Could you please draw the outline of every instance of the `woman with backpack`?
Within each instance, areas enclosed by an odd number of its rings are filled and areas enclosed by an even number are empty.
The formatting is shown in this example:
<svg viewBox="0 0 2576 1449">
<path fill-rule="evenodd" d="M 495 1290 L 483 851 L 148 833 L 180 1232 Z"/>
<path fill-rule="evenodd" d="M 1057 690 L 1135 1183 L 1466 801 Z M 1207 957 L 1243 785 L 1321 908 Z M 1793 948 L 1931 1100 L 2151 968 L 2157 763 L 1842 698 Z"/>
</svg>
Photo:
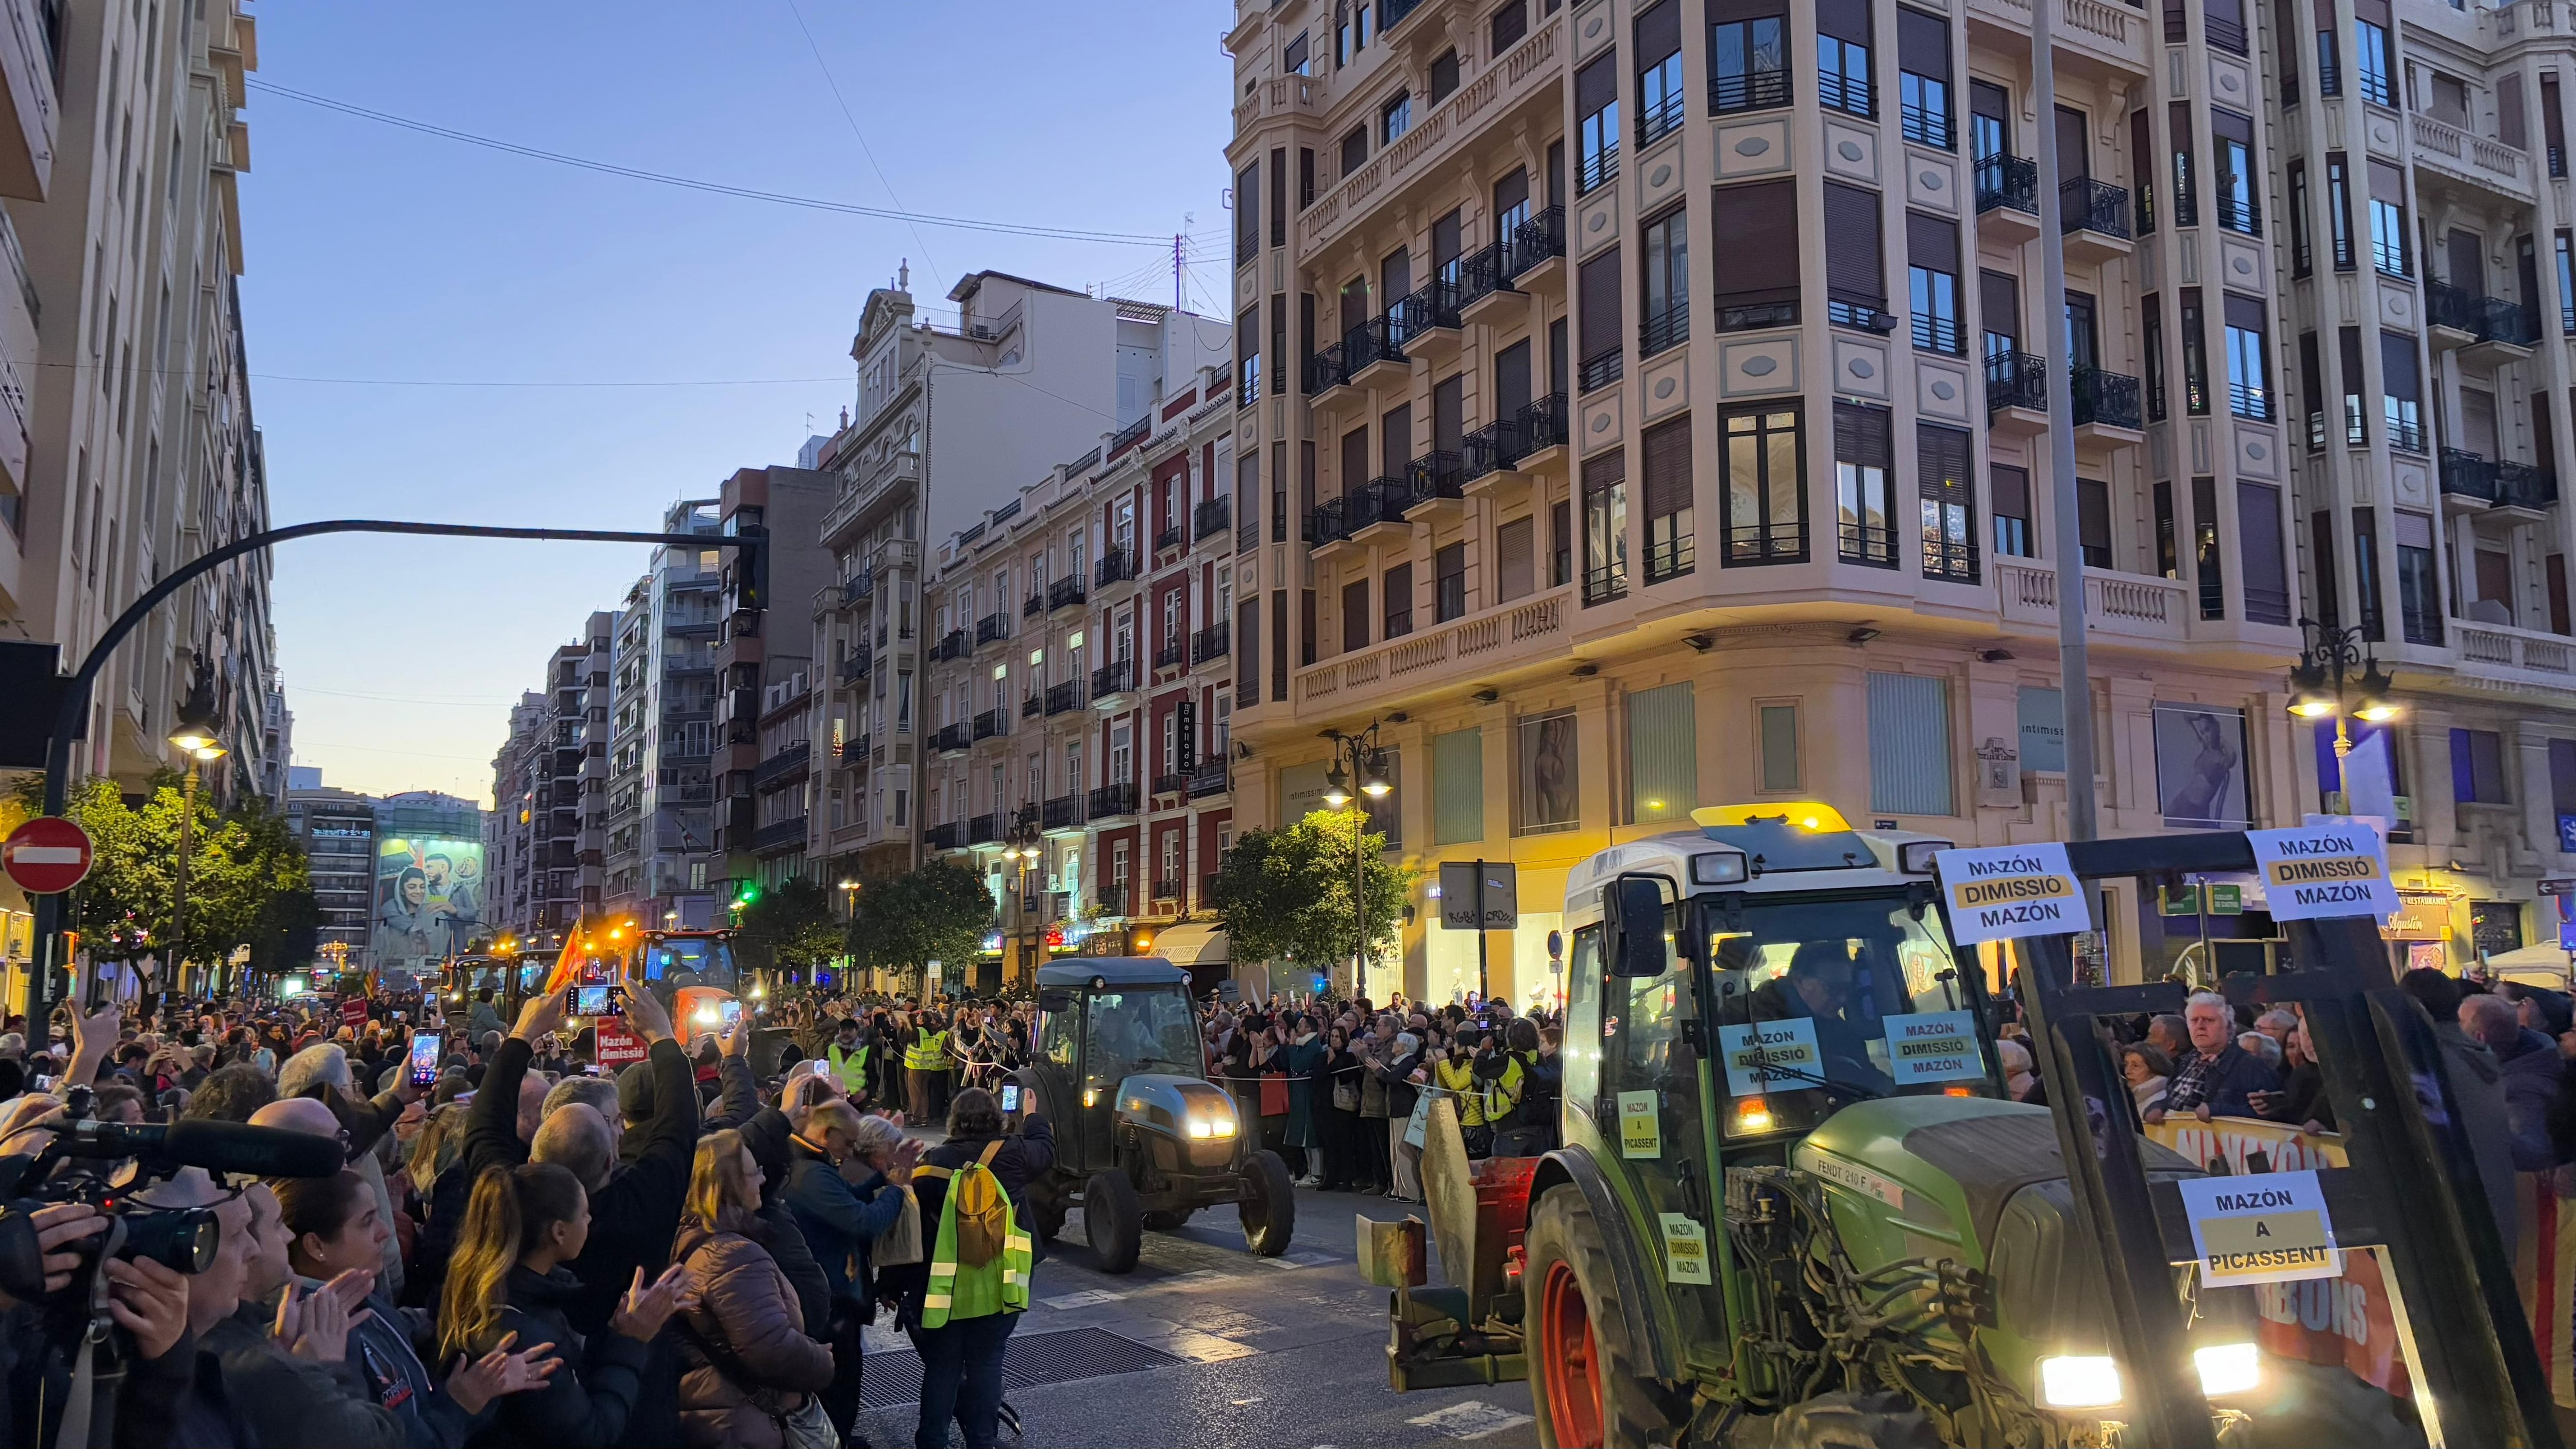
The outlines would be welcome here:
<svg viewBox="0 0 2576 1449">
<path fill-rule="evenodd" d="M 824 1414 L 819 1394 L 833 1381 L 834 1363 L 830 1347 L 805 1333 L 804 1315 L 795 1288 L 765 1245 L 775 1229 L 759 1217 L 761 1171 L 738 1130 L 725 1129 L 698 1138 L 691 1180 L 673 1253 L 698 1286 L 698 1305 L 680 1315 L 683 1374 L 679 1389 L 680 1420 L 689 1445 L 772 1449 L 835 1444 L 840 1437 Z"/>
<path fill-rule="evenodd" d="M 905 1315 L 924 1371 L 915 1444 L 921 1449 L 946 1449 L 952 1417 L 964 1431 L 968 1449 L 993 1449 L 1002 1410 L 1002 1361 L 1008 1338 L 1030 1300 L 1030 1279 L 1042 1245 L 1031 1230 L 1026 1204 L 1027 1187 L 1053 1167 L 1054 1149 L 1050 1125 L 1030 1105 L 1022 1133 L 1008 1135 L 996 1098 L 981 1088 L 959 1091 L 949 1107 L 946 1141 L 924 1153 L 912 1176 L 929 1263 L 924 1283 Z"/>
</svg>

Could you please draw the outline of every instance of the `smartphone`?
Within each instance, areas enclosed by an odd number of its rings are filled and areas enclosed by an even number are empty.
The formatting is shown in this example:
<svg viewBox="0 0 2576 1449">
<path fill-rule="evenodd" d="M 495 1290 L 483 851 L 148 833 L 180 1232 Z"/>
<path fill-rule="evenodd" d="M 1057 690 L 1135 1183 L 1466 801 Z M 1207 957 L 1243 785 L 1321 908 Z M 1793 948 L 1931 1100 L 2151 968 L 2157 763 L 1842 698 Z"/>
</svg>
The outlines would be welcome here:
<svg viewBox="0 0 2576 1449">
<path fill-rule="evenodd" d="M 567 989 L 566 1015 L 578 1017 L 622 1017 L 625 1011 L 625 994 L 623 988 L 614 984 L 576 985 Z"/>
<path fill-rule="evenodd" d="M 408 1055 L 410 1084 L 421 1089 L 436 1086 L 440 1071 L 442 1041 L 435 1035 L 418 1035 L 413 1038 Z"/>
<path fill-rule="evenodd" d="M 817 1057 L 806 1064 L 812 1075 L 819 1076 L 827 1075 L 830 1071 L 829 1059 Z"/>
<path fill-rule="evenodd" d="M 1000 1089 L 1000 1109 L 1005 1115 L 1020 1111 L 1021 1087 L 1015 1083 L 1004 1083 Z"/>
<path fill-rule="evenodd" d="M 737 1028 L 741 1015 L 741 1003 L 737 1000 L 729 999 L 720 1003 L 720 1017 L 723 1029 L 729 1032 Z"/>
</svg>

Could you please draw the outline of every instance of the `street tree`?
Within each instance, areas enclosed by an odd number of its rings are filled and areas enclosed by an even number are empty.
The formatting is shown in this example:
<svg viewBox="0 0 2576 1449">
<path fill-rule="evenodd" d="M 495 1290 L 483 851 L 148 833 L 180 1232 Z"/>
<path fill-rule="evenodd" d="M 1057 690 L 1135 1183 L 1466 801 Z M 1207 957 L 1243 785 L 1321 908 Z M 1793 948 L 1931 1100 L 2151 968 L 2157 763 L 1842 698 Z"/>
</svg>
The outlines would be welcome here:
<svg viewBox="0 0 2576 1449">
<path fill-rule="evenodd" d="M 932 960 L 962 964 L 978 954 L 996 919 L 994 900 L 983 878 L 973 872 L 944 862 L 932 862 L 908 873 L 863 887 L 847 934 L 847 948 L 857 968 L 915 972 Z"/>
<path fill-rule="evenodd" d="M 1359 919 L 1354 900 L 1364 903 L 1371 956 L 1396 942 L 1412 873 L 1386 861 L 1384 835 L 1365 831 L 1365 816 L 1349 811 L 1316 811 L 1280 829 L 1246 831 L 1224 854 L 1210 894 L 1236 961 L 1287 959 L 1318 969 L 1352 958 L 1358 942 Z"/>
<path fill-rule="evenodd" d="M 841 923 L 834 918 L 824 886 L 802 878 L 791 878 L 763 891 L 742 909 L 739 922 L 740 940 L 749 950 L 752 966 L 808 971 L 839 956 L 843 950 Z"/>
</svg>

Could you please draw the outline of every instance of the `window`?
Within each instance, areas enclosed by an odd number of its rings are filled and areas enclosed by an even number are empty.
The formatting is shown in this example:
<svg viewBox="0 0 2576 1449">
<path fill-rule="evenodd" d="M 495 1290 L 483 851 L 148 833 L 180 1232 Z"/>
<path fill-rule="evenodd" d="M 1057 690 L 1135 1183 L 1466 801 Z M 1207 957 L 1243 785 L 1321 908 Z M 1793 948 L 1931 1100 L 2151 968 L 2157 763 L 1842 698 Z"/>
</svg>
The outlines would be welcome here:
<svg viewBox="0 0 2576 1449">
<path fill-rule="evenodd" d="M 1622 334 L 1623 294 L 1619 247 L 1613 246 L 1581 263 L 1578 280 L 1580 340 L 1580 390 L 1587 393 L 1619 380 L 1624 372 L 1624 339 Z"/>
<path fill-rule="evenodd" d="M 1465 543 L 1452 543 L 1438 548 L 1434 556 L 1435 578 L 1435 607 L 1438 621 L 1447 622 L 1462 617 L 1468 610 Z"/>
<path fill-rule="evenodd" d="M 1629 768 L 1629 818 L 1634 823 L 1686 818 L 1697 802 L 1696 763 L 1697 740 L 1692 683 L 1684 681 L 1628 694 L 1626 701 Z"/>
<path fill-rule="evenodd" d="M 2021 467 L 1995 464 L 1990 466 L 1990 490 L 1993 515 L 1994 551 L 1998 555 L 2028 558 L 2035 556 L 2031 529 L 2029 480 L 2027 471 Z"/>
<path fill-rule="evenodd" d="M 2357 21 L 2356 72 L 2362 97 L 2371 103 L 2390 108 L 2397 107 L 2394 85 L 2395 63 L 2390 32 L 2385 22 L 2362 19 Z"/>
<path fill-rule="evenodd" d="M 1746 8 L 1768 9 L 1777 0 L 1762 0 L 1755 6 L 1711 0 L 1711 109 L 1715 114 L 1786 106 L 1791 100 L 1787 53 L 1787 19 L 1783 13 L 1738 14 Z"/>
<path fill-rule="evenodd" d="M 1368 128 L 1363 125 L 1355 128 L 1344 137 L 1340 147 L 1340 175 L 1346 178 L 1360 169 L 1366 162 L 1369 152 Z"/>
<path fill-rule="evenodd" d="M 2171 147 L 2174 194 L 2173 203 L 2176 225 L 2186 227 L 2198 225 L 2193 116 L 2188 102 L 2172 102 L 2169 108 L 2169 143 Z"/>
<path fill-rule="evenodd" d="M 1756 702 L 1756 742 L 1759 755 L 1758 777 L 1760 789 L 1766 792 L 1796 791 L 1801 788 L 1801 764 L 1799 756 L 1799 706 L 1793 702 Z"/>
<path fill-rule="evenodd" d="M 2200 616 L 2204 620 L 2224 619 L 2224 564 L 2221 556 L 2216 511 L 2216 479 L 2196 476 L 2190 483 L 2193 506 L 2193 552 Z M 2167 533 L 2171 532 L 2169 485 L 2159 483 L 2159 507 L 2165 515 L 2159 524 Z M 2169 570 L 2167 577 L 2177 576 Z"/>
<path fill-rule="evenodd" d="M 1886 298 L 1880 241 L 1879 196 L 1872 191 L 1828 181 L 1824 185 L 1828 286 L 1828 318 L 1833 324 L 1875 331 L 1885 330 L 1884 311 Z"/>
<path fill-rule="evenodd" d="M 1688 336 L 1688 270 L 1685 208 L 1677 207 L 1645 225 L 1643 233 L 1643 265 L 1641 269 L 1640 356 L 1650 356 L 1683 342 Z"/>
<path fill-rule="evenodd" d="M 1412 120 L 1410 92 L 1400 92 L 1382 105 L 1380 111 L 1380 145 L 1391 145 L 1410 129 Z"/>
<path fill-rule="evenodd" d="M 1309 36 L 1307 32 L 1301 31 L 1282 49 L 1281 68 L 1283 73 L 1303 76 L 1312 74 L 1309 56 Z"/>
<path fill-rule="evenodd" d="M 1869 49 L 1871 33 L 1868 0 L 1817 0 L 1819 94 L 1821 105 L 1865 117 L 1874 116 Z"/>
<path fill-rule="evenodd" d="M 1959 293 L 1960 246 L 1957 223 L 1946 219 L 1909 212 L 1907 218 L 1910 312 L 1914 345 L 1921 349 L 1958 355 L 1965 352 Z"/>
<path fill-rule="evenodd" d="M 2130 172 L 2137 184 L 2134 204 L 2136 233 L 2142 237 L 2155 231 L 2154 176 L 2156 172 L 2152 134 L 2152 117 L 2146 108 L 2129 113 L 2129 152 Z"/>
<path fill-rule="evenodd" d="M 2555 179 L 2568 176 L 2564 116 L 2561 87 L 2556 71 L 2543 71 L 2541 78 L 2540 89 L 2547 174 Z"/>
<path fill-rule="evenodd" d="M 1799 321 L 1800 268 L 1795 180 L 1786 178 L 1713 191 L 1713 282 L 1718 332 L 1793 326 Z"/>
<path fill-rule="evenodd" d="M 1647 555 L 1646 576 L 1649 585 L 1692 573 L 1694 558 L 1690 419 L 1686 417 L 1665 422 L 1645 432 L 1642 442 Z"/>
<path fill-rule="evenodd" d="M 1237 407 L 1249 407 L 1262 396 L 1261 358 L 1258 349 L 1260 334 L 1260 310 L 1257 306 L 1246 310 L 1239 318 L 1236 331 L 1238 358 Z"/>
<path fill-rule="evenodd" d="M 1728 414 L 1721 420 L 1726 450 L 1726 490 L 1723 496 L 1721 524 L 1727 565 L 1803 562 L 1807 556 L 1801 415 L 1795 406 L 1769 405 Z"/>
<path fill-rule="evenodd" d="M 2260 212 L 2255 190 L 2257 181 L 2252 153 L 2252 119 L 2213 107 L 2211 120 L 2216 156 L 2216 185 L 2219 227 L 2253 237 L 2261 234 Z"/>
<path fill-rule="evenodd" d="M 1897 560 L 1889 516 L 1888 476 L 1892 463 L 1892 432 L 1889 412 L 1883 408 L 1837 403 L 1833 411 L 1839 559 L 1846 562 L 1893 569 Z"/>
<path fill-rule="evenodd" d="M 1638 61 L 1638 144 L 1643 148 L 1679 128 L 1687 112 L 1683 95 L 1679 0 L 1661 0 L 1636 18 L 1635 28 Z"/>
<path fill-rule="evenodd" d="M 1518 727 L 1515 792 L 1518 833 L 1534 833 L 1575 828 L 1579 820 L 1577 760 L 1577 719 L 1570 710 L 1522 720 Z"/>
<path fill-rule="evenodd" d="M 1605 53 L 1578 71 L 1575 84 L 1579 148 L 1578 194 L 1588 193 L 1617 176 L 1620 132 L 1616 87 L 1616 53 Z"/>
<path fill-rule="evenodd" d="M 1461 76 L 1461 63 L 1456 49 L 1452 47 L 1433 59 L 1428 75 L 1430 101 L 1436 105 L 1458 89 Z"/>
<path fill-rule="evenodd" d="M 2576 337 L 2576 247 L 2571 247 L 2571 232 L 2562 229 L 2555 233 L 2554 250 L 2557 284 L 2561 300 L 2562 333 Z"/>
<path fill-rule="evenodd" d="M 1430 743 L 1432 774 L 1433 840 L 1434 846 L 1481 841 L 1484 837 L 1483 749 L 1480 729 L 1471 727 L 1432 736 Z"/>
<path fill-rule="evenodd" d="M 1871 785 L 1871 809 L 1875 814 L 1948 816 L 1952 813 L 1952 768 L 1947 681 L 1938 677 L 1872 672 L 1867 677 L 1867 719 Z"/>
<path fill-rule="evenodd" d="M 1412 608 L 1414 595 L 1411 563 L 1391 567 L 1381 579 L 1382 638 L 1393 639 L 1406 636 L 1413 632 Z"/>
<path fill-rule="evenodd" d="M 1492 13 L 1489 21 L 1489 56 L 1500 56 L 1523 39 L 1528 33 L 1527 0 L 1510 0 Z"/>
<path fill-rule="evenodd" d="M 2281 493 L 2277 485 L 2240 480 L 2238 487 L 2238 545 L 2242 566 L 2242 590 L 2245 615 L 2250 622 L 2284 625 L 2292 623 L 2291 590 L 2288 577 Z"/>
<path fill-rule="evenodd" d="M 2464 804 L 2506 804 L 2501 735 L 2495 731 L 2454 728 L 2449 731 L 2450 753 L 2455 801 Z"/>
<path fill-rule="evenodd" d="M 2321 97 L 2335 97 L 2342 94 L 2339 35 L 2330 24 L 2317 32 L 2317 51 L 2319 71 L 2319 93 Z"/>
<path fill-rule="evenodd" d="M 2289 222 L 2295 276 L 2308 276 L 2312 270 L 2307 188 L 2307 173 L 2305 159 L 2295 159 L 2287 165 L 2287 181 Z"/>
<path fill-rule="evenodd" d="M 1966 430 L 1918 423 L 1919 504 L 1924 577 L 1967 583 L 1977 583 L 1980 572 L 1974 520 L 1974 498 L 1970 459 L 1972 455 L 1971 436 Z"/>
<path fill-rule="evenodd" d="M 2406 642 L 2439 645 L 2442 641 L 2443 615 L 2430 516 L 2398 509 L 2395 513 L 2396 553 L 2402 625 Z"/>
<path fill-rule="evenodd" d="M 1616 450 L 1585 460 L 1582 480 L 1584 511 L 1584 600 L 1587 605 L 1624 598 L 1627 586 L 1626 502 L 1624 452 Z"/>
<path fill-rule="evenodd" d="M 1259 245 L 1258 202 L 1259 167 L 1256 163 L 1245 167 L 1239 174 L 1234 194 L 1236 216 L 1235 259 L 1239 267 L 1257 257 Z"/>
<path fill-rule="evenodd" d="M 2205 331 L 2199 289 L 2186 287 L 2181 294 L 2181 344 L 2187 413 L 2196 416 L 2206 416 L 2210 409 Z"/>
<path fill-rule="evenodd" d="M 2406 334 L 2381 331 L 2383 414 L 2390 448 L 2419 454 L 2427 451 L 2421 413 L 2421 385 L 2416 338 Z"/>
<path fill-rule="evenodd" d="M 2163 317 L 2154 294 L 2149 294 L 2142 304 L 2142 345 L 2145 370 L 2146 412 L 2150 421 L 2163 421 L 2167 415 L 2166 357 L 2164 345 Z"/>
<path fill-rule="evenodd" d="M 2358 327 L 2342 327 L 2339 334 L 2339 352 L 2343 397 L 2345 440 L 2348 446 L 2358 447 L 2367 445 L 2366 412 L 2364 405 L 2361 333 Z"/>
<path fill-rule="evenodd" d="M 2328 183 L 2327 205 L 2332 261 L 2335 271 L 2350 271 L 2356 266 L 2352 230 L 2349 183 L 2346 159 L 2342 153 L 2328 153 L 2326 159 Z"/>
<path fill-rule="evenodd" d="M 1900 70 L 1900 122 L 1904 140 L 1949 151 L 1955 145 L 1950 82 L 1949 24 L 1943 18 L 1900 7 L 1897 13 L 1898 58 Z"/>
<path fill-rule="evenodd" d="M 2307 447 L 2311 452 L 2322 451 L 2326 440 L 2323 383 L 2318 335 L 2312 331 L 2302 333 L 2299 340 L 2299 361 L 2302 411 Z"/>
<path fill-rule="evenodd" d="M 2412 270 L 2406 213 L 2403 173 L 2396 166 L 2374 159 L 2369 162 L 2369 213 L 2373 262 L 2376 269 L 2386 275 L 2403 278 L 2411 276 Z"/>
<path fill-rule="evenodd" d="M 1368 647 L 1370 621 L 1368 615 L 1369 581 L 1364 577 L 1346 583 L 1341 591 L 1342 648 L 1345 653 Z"/>
<path fill-rule="evenodd" d="M 2104 480 L 2078 478 L 2077 493 L 2080 555 L 2082 564 L 2087 568 L 2108 569 L 2113 567 L 2113 548 L 2108 485 Z"/>
<path fill-rule="evenodd" d="M 2273 414 L 2267 367 L 2267 345 L 2262 302 L 2230 293 L 2223 296 L 2231 414 L 2254 421 L 2269 421 Z"/>
<path fill-rule="evenodd" d="M 1499 526 L 1495 533 L 1496 575 L 1496 602 L 1505 604 L 1536 592 L 1536 517 L 1523 517 Z"/>
</svg>

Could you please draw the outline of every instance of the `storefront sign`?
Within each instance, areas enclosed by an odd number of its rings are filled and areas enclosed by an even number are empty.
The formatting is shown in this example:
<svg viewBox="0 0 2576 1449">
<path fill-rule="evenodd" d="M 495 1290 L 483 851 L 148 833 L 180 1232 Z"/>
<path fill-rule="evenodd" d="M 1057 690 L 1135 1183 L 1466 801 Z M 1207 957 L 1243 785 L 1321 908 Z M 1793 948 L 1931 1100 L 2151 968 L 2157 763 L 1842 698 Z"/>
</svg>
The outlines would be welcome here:
<svg viewBox="0 0 2576 1449">
<path fill-rule="evenodd" d="M 2074 876 L 2063 843 L 2044 843 L 2022 846 L 1944 850 L 1934 856 L 1935 869 L 1948 899 L 1950 931 L 1954 943 L 1963 944 L 2091 930 L 2090 902 Z"/>
</svg>

